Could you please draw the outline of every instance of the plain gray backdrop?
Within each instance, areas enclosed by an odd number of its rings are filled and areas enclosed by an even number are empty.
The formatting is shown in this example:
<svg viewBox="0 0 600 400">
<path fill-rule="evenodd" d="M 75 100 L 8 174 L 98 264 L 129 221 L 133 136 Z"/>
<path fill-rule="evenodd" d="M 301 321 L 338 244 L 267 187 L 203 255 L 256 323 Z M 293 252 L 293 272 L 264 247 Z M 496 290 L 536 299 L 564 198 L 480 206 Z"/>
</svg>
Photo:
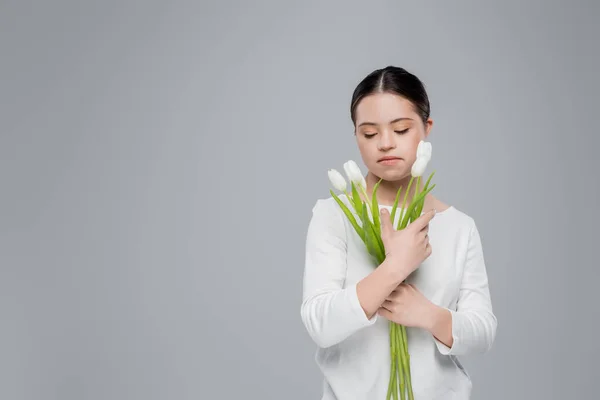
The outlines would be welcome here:
<svg viewBox="0 0 600 400">
<path fill-rule="evenodd" d="M 599 221 L 598 103 L 600 62 L 598 48 L 600 5 L 596 1 L 426 2 L 308 1 L 209 2 L 108 0 L 102 1 L 0 1 L 0 398 L 9 400 L 320 399 L 322 377 L 313 360 L 315 348 L 300 320 L 305 234 L 315 200 L 330 196 L 326 169 L 339 168 L 348 158 L 360 161 L 348 112 L 353 89 L 367 73 L 390 64 L 404 67 L 423 79 L 429 92 L 435 124 L 431 136 L 437 197 L 475 218 L 481 232 L 494 307 L 499 323 L 496 343 L 487 355 L 462 358 L 474 380 L 473 399 L 595 399 L 599 377 L 598 267 L 595 231 Z"/>
</svg>

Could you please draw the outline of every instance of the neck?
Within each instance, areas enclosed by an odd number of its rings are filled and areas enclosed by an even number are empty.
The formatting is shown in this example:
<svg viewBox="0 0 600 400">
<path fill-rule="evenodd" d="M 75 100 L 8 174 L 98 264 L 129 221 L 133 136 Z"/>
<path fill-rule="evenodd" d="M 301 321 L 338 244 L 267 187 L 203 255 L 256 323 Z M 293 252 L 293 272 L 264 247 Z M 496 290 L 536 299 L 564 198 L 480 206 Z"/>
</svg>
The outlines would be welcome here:
<svg viewBox="0 0 600 400">
<path fill-rule="evenodd" d="M 379 205 L 393 205 L 399 189 L 401 188 L 400 196 L 398 203 L 398 207 L 401 207 L 408 188 L 409 182 L 410 184 L 410 190 L 406 199 L 406 203 L 409 204 L 416 192 L 422 191 L 425 182 L 422 176 L 421 179 L 415 178 L 410 182 L 412 175 L 409 175 L 397 181 L 390 181 L 382 180 L 377 190 L 377 200 Z M 374 186 L 381 178 L 374 175 L 369 171 L 365 179 L 367 186 L 366 192 L 371 199 Z M 426 196 L 426 203 L 429 195 Z"/>
</svg>

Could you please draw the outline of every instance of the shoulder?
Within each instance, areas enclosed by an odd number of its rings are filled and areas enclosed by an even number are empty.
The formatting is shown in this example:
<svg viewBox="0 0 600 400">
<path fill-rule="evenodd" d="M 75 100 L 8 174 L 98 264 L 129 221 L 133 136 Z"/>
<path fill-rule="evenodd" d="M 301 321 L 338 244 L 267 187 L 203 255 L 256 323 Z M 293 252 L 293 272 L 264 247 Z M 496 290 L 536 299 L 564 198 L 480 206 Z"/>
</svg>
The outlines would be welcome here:
<svg viewBox="0 0 600 400">
<path fill-rule="evenodd" d="M 324 198 L 318 198 L 313 205 L 312 210 L 313 215 L 318 214 L 335 218 L 339 218 L 343 215 L 342 212 L 342 208 L 340 202 L 345 206 L 349 208 L 351 207 L 349 201 L 344 194 L 337 196 L 337 199 L 331 196 Z"/>
<path fill-rule="evenodd" d="M 315 235 L 322 237 L 325 235 L 332 235 L 342 240 L 346 240 L 347 236 L 346 218 L 338 200 L 345 206 L 350 207 L 345 195 L 340 195 L 337 199 L 333 197 L 319 198 L 313 203 L 309 225 L 309 235 Z"/>
<path fill-rule="evenodd" d="M 427 199 L 431 205 L 431 207 L 436 209 L 438 212 L 442 212 L 452 207 L 441 200 L 437 198 L 432 195 L 428 195 L 429 199 Z"/>
<path fill-rule="evenodd" d="M 438 216 L 450 222 L 449 226 L 452 226 L 458 230 L 470 235 L 472 229 L 476 229 L 476 224 L 474 218 L 462 209 L 455 205 L 450 205 L 436 198 L 432 198 L 431 202 L 432 206 L 436 209 L 439 214 Z"/>
</svg>

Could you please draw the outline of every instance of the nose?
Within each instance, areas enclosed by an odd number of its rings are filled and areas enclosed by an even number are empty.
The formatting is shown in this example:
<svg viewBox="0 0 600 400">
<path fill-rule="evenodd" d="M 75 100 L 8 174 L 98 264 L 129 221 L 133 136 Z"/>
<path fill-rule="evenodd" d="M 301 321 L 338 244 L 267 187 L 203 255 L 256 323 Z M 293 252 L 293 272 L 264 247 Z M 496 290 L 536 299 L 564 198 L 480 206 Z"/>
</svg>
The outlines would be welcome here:
<svg viewBox="0 0 600 400">
<path fill-rule="evenodd" d="M 378 149 L 381 151 L 386 151 L 395 148 L 395 144 L 393 135 L 388 131 L 387 130 L 383 131 L 382 131 L 380 135 L 379 134 Z"/>
</svg>

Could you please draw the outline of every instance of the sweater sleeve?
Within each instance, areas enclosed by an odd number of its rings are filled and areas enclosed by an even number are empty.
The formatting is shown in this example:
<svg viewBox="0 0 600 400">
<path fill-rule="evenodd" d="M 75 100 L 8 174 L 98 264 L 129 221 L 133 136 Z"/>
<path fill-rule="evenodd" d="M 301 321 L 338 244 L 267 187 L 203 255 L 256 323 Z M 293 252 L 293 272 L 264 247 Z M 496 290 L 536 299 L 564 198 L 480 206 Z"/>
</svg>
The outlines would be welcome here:
<svg viewBox="0 0 600 400">
<path fill-rule="evenodd" d="M 303 281 L 303 298 L 301 308 L 301 317 L 304 325 L 309 335 L 318 346 L 324 348 L 332 346 L 342 341 L 361 328 L 374 324 L 378 317 L 377 313 L 369 320 L 359 302 L 355 284 L 344 287 L 347 266 L 346 261 L 347 242 L 345 225 L 343 220 L 344 216 L 341 210 L 333 209 L 339 205 L 320 198 L 312 209 L 312 217 L 309 223 L 306 239 Z"/>
<path fill-rule="evenodd" d="M 474 353 L 484 353 L 490 350 L 495 339 L 497 326 L 497 319 L 493 312 L 486 268 L 480 234 L 474 220 L 471 224 L 462 280 L 455 311 L 448 308 L 452 317 L 452 331 L 453 343 L 451 349 L 433 336 L 439 352 L 446 355 L 466 355 Z"/>
</svg>

